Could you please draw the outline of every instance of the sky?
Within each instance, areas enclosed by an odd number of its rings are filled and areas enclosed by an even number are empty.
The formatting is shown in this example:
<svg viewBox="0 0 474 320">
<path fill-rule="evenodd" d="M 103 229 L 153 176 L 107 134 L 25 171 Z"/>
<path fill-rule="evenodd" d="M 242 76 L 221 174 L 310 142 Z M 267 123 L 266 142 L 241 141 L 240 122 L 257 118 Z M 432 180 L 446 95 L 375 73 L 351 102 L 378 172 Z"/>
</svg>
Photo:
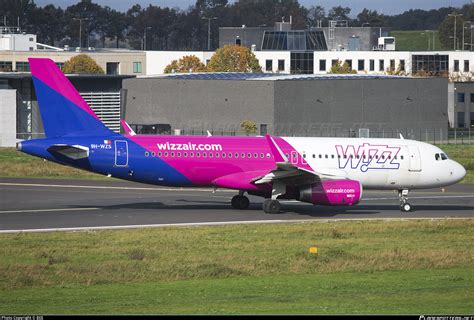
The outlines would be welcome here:
<svg viewBox="0 0 474 320">
<path fill-rule="evenodd" d="M 422 9 L 426 10 L 449 6 L 460 7 L 467 3 L 472 3 L 473 0 L 317 0 L 299 0 L 300 4 L 307 7 L 314 5 L 322 5 L 327 11 L 332 7 L 340 5 L 345 7 L 349 7 L 352 9 L 350 17 L 354 18 L 363 8 L 367 8 L 373 10 L 389 15 L 398 14 L 410 9 Z M 137 3 L 143 6 L 147 6 L 149 4 L 158 5 L 162 7 L 177 7 L 185 9 L 194 4 L 196 0 L 105 0 L 93 0 L 93 2 L 102 5 L 106 5 L 117 10 L 125 11 L 133 5 Z M 79 0 L 36 0 L 35 3 L 40 6 L 48 4 L 58 5 L 64 8 L 72 4 L 76 4 Z"/>
</svg>

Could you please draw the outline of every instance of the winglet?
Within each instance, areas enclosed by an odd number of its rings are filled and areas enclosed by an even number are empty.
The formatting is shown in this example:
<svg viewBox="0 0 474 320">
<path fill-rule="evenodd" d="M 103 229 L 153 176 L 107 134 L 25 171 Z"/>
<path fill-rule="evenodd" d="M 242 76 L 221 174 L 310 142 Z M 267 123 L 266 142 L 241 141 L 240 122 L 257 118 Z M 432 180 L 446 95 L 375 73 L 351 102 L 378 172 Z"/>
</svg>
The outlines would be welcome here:
<svg viewBox="0 0 474 320">
<path fill-rule="evenodd" d="M 209 137 L 213 136 L 212 135 L 208 129 L 207 131 L 207 136 Z"/>
<path fill-rule="evenodd" d="M 135 136 L 136 134 L 130 126 L 125 120 L 121 119 L 121 121 L 120 119 L 121 125 L 125 133 L 131 136 Z"/>
<path fill-rule="evenodd" d="M 286 156 L 285 155 L 274 140 L 273 137 L 267 134 L 265 137 L 273 155 L 276 162 L 278 163 L 285 162 L 283 163 L 287 163 L 289 162 Z"/>
<path fill-rule="evenodd" d="M 399 133 L 400 139 L 404 140 L 404 138 L 402 134 L 403 133 Z"/>
</svg>

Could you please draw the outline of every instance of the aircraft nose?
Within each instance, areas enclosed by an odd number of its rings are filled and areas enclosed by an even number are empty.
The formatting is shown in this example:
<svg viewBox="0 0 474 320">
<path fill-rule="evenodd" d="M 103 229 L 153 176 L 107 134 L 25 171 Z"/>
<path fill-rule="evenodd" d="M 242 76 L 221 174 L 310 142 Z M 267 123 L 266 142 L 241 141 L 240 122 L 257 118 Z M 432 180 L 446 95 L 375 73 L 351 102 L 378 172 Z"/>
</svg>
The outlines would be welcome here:
<svg viewBox="0 0 474 320">
<path fill-rule="evenodd" d="M 466 175 L 466 171 L 464 167 L 460 164 L 456 162 L 454 162 L 454 165 L 451 172 L 451 175 L 455 183 L 461 181 Z"/>
</svg>

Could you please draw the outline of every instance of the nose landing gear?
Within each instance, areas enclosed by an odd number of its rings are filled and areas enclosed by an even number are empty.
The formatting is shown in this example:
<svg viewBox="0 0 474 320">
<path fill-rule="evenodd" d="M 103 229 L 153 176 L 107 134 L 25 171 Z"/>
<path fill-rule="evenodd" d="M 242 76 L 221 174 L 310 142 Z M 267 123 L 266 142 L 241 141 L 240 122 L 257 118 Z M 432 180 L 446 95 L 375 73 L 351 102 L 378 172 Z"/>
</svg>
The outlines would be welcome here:
<svg viewBox="0 0 474 320">
<path fill-rule="evenodd" d="M 404 190 L 399 190 L 398 192 L 400 204 L 400 210 L 403 212 L 410 212 L 411 210 L 411 206 L 409 202 L 408 204 L 408 196 L 409 190 L 407 189 L 402 189 Z"/>
</svg>

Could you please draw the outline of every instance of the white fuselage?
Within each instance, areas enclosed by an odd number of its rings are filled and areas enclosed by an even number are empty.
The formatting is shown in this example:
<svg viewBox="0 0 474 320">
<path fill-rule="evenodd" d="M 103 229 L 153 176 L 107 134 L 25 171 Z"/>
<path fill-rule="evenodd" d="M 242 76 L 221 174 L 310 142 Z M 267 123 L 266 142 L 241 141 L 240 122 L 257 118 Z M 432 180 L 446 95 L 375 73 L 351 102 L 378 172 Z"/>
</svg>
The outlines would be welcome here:
<svg viewBox="0 0 474 320">
<path fill-rule="evenodd" d="M 447 158 L 444 152 L 437 147 L 427 143 L 404 139 L 374 139 L 352 138 L 297 138 L 285 137 L 284 139 L 291 144 L 311 167 L 315 171 L 360 181 L 365 189 L 416 189 L 440 187 L 456 183 L 463 179 L 466 173 L 465 169 L 458 163 Z M 290 161 L 296 160 L 288 154 Z"/>
</svg>

